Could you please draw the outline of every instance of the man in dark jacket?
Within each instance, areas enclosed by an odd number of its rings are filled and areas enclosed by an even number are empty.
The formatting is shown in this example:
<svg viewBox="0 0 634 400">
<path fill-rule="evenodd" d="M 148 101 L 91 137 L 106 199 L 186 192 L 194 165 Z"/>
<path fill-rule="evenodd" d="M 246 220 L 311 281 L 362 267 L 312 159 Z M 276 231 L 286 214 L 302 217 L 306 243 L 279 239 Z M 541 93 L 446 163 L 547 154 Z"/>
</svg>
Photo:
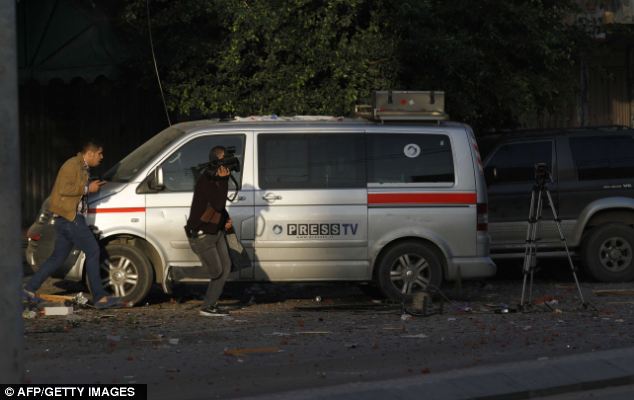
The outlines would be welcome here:
<svg viewBox="0 0 634 400">
<path fill-rule="evenodd" d="M 226 167 L 222 166 L 216 168 L 206 168 L 196 183 L 188 220 L 185 228 L 191 248 L 197 255 L 210 274 L 210 280 L 203 305 L 199 313 L 204 316 L 225 316 L 229 313 L 218 308 L 217 302 L 222 292 L 225 283 L 231 271 L 231 263 L 225 239 L 225 230 L 231 229 L 232 223 L 225 207 L 228 191 L 228 183 L 230 172 Z M 210 151 L 210 161 L 224 159 L 225 147 L 217 146 Z"/>
<path fill-rule="evenodd" d="M 72 249 L 73 245 L 83 251 L 86 257 L 85 265 L 95 308 L 107 308 L 121 305 L 118 297 L 107 296 L 101 282 L 99 263 L 100 255 L 99 246 L 85 219 L 87 208 L 86 196 L 90 193 L 98 192 L 105 181 L 95 180 L 89 182 L 89 168 L 98 166 L 103 158 L 103 147 L 89 140 L 83 147 L 81 152 L 66 161 L 59 170 L 50 197 L 50 210 L 54 215 L 54 223 L 56 234 L 55 246 L 52 255 L 47 259 L 24 287 L 22 295 L 24 301 L 35 302 L 39 301 L 35 293 L 46 279 L 52 275 L 54 271 L 60 267 Z"/>
</svg>

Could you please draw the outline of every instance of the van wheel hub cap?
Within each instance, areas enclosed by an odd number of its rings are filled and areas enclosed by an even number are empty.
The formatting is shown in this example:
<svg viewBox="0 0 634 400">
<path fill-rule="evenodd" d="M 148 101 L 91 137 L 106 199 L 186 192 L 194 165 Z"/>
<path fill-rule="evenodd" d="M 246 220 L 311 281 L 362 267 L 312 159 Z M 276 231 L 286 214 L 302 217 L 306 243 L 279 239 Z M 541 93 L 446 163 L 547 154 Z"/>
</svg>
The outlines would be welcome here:
<svg viewBox="0 0 634 400">
<path fill-rule="evenodd" d="M 601 263 L 604 268 L 612 272 L 620 272 L 628 268 L 632 261 L 632 249 L 629 243 L 625 239 L 618 237 L 612 237 L 604 241 L 600 247 L 599 252 L 599 258 Z"/>
<path fill-rule="evenodd" d="M 115 296 L 123 297 L 129 294 L 136 286 L 138 282 L 138 272 L 136 266 L 129 258 L 122 256 L 116 256 L 109 259 L 101 265 L 102 275 L 102 284 L 106 287 L 111 289 Z"/>
<path fill-rule="evenodd" d="M 390 279 L 395 288 L 404 295 L 412 294 L 412 293 L 425 290 L 430 282 L 431 278 L 431 270 L 429 262 L 423 257 L 417 254 L 409 253 L 401 256 L 395 260 L 390 270 Z"/>
</svg>

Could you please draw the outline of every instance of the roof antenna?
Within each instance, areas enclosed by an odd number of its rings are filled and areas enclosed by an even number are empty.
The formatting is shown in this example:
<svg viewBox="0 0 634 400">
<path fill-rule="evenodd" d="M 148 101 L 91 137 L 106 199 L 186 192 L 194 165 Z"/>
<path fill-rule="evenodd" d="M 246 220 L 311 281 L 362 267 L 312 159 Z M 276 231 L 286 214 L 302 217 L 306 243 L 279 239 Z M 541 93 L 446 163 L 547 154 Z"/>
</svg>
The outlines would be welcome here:
<svg viewBox="0 0 634 400">
<path fill-rule="evenodd" d="M 155 71 L 157 79 L 166 116 L 169 127 L 171 123 L 166 104 L 163 89 L 162 87 L 156 60 L 153 43 L 151 25 L 150 17 L 149 0 L 146 0 L 147 19 L 148 23 L 148 29 L 150 42 L 151 50 L 154 66 Z"/>
</svg>

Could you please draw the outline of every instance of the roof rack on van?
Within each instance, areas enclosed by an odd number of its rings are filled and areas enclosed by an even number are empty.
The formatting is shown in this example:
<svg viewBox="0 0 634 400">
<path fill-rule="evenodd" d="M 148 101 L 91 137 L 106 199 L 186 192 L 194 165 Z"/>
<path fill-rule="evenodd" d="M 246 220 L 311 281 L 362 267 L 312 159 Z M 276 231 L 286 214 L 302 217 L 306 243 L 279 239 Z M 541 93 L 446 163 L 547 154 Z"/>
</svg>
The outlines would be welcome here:
<svg viewBox="0 0 634 400">
<path fill-rule="evenodd" d="M 314 121 L 342 121 L 343 117 L 330 116 L 314 115 L 307 115 L 285 116 L 279 116 L 275 114 L 269 115 L 253 115 L 246 117 L 242 117 L 236 116 L 233 121 L 240 122 L 259 122 L 282 121 L 307 121 L 305 122 Z"/>
<path fill-rule="evenodd" d="M 371 105 L 359 105 L 355 107 L 355 112 L 357 116 L 368 119 L 381 122 L 392 121 L 441 121 L 449 118 L 444 109 L 445 99 L 444 91 L 374 91 Z"/>
</svg>

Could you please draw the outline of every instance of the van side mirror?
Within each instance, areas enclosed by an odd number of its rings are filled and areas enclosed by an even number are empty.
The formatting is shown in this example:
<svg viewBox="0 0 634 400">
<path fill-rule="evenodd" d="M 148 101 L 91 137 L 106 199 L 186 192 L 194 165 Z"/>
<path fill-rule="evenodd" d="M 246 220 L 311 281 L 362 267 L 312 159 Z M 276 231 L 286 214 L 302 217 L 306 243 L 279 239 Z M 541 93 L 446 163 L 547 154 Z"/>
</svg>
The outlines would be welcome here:
<svg viewBox="0 0 634 400">
<path fill-rule="evenodd" d="M 152 190 L 157 191 L 161 191 L 165 188 L 163 176 L 163 171 L 161 166 L 159 166 L 152 172 L 152 176 L 148 183 L 149 188 Z"/>
</svg>

